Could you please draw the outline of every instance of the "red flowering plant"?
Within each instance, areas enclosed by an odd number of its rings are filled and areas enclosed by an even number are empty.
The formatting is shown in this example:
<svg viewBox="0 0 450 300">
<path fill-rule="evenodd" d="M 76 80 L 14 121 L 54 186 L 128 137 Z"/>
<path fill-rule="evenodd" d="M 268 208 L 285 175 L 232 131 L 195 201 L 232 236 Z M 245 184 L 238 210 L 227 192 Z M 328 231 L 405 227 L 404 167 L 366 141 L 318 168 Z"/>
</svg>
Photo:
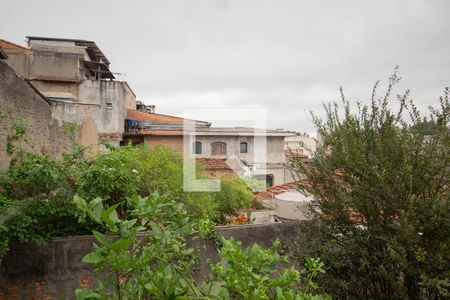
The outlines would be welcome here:
<svg viewBox="0 0 450 300">
<path fill-rule="evenodd" d="M 244 214 L 244 209 L 239 210 L 237 214 L 233 215 L 229 215 L 225 217 L 226 224 L 229 225 L 233 225 L 250 224 L 254 222 L 255 221 L 255 217 L 251 218 L 252 208 L 248 208 Z"/>
</svg>

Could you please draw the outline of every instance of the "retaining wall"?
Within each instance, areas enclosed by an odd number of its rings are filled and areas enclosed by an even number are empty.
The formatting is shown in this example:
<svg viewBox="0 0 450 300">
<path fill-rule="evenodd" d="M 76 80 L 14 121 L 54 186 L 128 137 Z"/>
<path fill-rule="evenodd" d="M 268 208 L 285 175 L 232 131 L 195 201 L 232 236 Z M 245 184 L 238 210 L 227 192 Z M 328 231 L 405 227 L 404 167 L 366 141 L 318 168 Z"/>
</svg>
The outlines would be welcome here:
<svg viewBox="0 0 450 300">
<path fill-rule="evenodd" d="M 95 240 L 94 236 L 79 236 L 68 238 L 56 238 L 53 242 L 40 246 L 31 244 L 25 245 L 12 245 L 11 249 L 4 259 L 0 271 L 0 299 L 74 299 L 74 290 L 78 288 L 92 288 L 100 274 L 93 272 L 92 266 L 81 262 L 83 256 L 92 251 L 92 245 Z M 241 242 L 245 247 L 255 243 L 265 246 L 270 246 L 276 238 L 285 244 L 293 240 L 296 234 L 299 223 L 295 222 L 281 222 L 283 223 L 217 227 L 217 231 L 220 236 L 233 237 Z M 189 239 L 188 244 L 200 251 L 200 270 L 198 276 L 203 278 L 209 271 L 207 259 L 217 260 L 217 252 L 212 239 Z"/>
</svg>

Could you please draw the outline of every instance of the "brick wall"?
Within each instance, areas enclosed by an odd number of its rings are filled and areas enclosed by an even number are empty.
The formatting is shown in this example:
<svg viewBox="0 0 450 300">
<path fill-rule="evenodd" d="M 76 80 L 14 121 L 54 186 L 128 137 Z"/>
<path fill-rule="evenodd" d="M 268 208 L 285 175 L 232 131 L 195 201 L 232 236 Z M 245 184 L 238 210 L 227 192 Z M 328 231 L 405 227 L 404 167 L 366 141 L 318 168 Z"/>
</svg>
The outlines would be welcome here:
<svg viewBox="0 0 450 300">
<path fill-rule="evenodd" d="M 145 139 L 145 143 L 151 147 L 158 145 L 165 145 L 170 147 L 181 152 L 183 152 L 183 136 L 146 136 Z"/>
</svg>

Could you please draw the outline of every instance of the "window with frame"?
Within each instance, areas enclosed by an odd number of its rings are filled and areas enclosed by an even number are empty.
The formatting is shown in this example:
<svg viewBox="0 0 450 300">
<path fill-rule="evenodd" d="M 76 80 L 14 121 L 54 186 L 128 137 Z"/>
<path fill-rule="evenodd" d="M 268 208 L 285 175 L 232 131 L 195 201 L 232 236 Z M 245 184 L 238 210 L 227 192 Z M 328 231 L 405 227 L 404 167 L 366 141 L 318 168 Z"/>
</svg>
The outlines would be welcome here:
<svg viewBox="0 0 450 300">
<path fill-rule="evenodd" d="M 241 142 L 240 145 L 240 153 L 247 153 L 248 151 L 248 143 L 246 142 Z"/>
<path fill-rule="evenodd" d="M 227 151 L 227 147 L 226 143 L 220 142 L 216 142 L 211 144 L 211 155 L 226 155 Z"/>
<path fill-rule="evenodd" d="M 195 142 L 193 145 L 193 153 L 196 154 L 202 154 L 202 143 L 200 142 Z"/>
</svg>

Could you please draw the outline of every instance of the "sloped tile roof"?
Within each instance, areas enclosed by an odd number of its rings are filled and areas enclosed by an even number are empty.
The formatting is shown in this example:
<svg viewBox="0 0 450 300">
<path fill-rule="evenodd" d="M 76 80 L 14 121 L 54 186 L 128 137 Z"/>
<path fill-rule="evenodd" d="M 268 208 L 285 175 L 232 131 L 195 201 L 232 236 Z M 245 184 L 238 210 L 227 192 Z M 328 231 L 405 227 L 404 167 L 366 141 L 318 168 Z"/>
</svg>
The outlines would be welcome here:
<svg viewBox="0 0 450 300">
<path fill-rule="evenodd" d="M 307 181 L 303 180 L 298 180 L 300 181 L 291 182 L 280 185 L 276 185 L 271 187 L 267 190 L 262 192 L 256 192 L 254 196 L 254 200 L 264 200 L 271 199 L 275 196 L 281 194 L 290 190 L 291 189 L 296 189 L 296 188 L 299 184 L 303 184 Z"/>
<path fill-rule="evenodd" d="M 211 171 L 224 170 L 229 171 L 233 171 L 233 169 L 241 169 L 241 167 L 238 161 L 234 159 L 228 159 L 210 158 L 199 158 L 198 157 L 197 162 L 201 163 L 207 170 Z"/>
<path fill-rule="evenodd" d="M 214 159 L 200 158 L 196 161 L 200 163 L 208 170 L 227 170 L 231 171 L 232 169 L 225 163 L 226 159 Z"/>
<path fill-rule="evenodd" d="M 140 130 L 136 131 L 130 131 L 126 132 L 126 135 L 131 136 L 135 135 L 136 136 L 148 135 L 159 136 L 182 136 L 183 134 L 183 130 L 173 131 L 166 130 L 168 131 L 160 130 Z"/>
<path fill-rule="evenodd" d="M 0 39 L 0 47 L 4 49 L 14 49 L 31 50 L 27 48 L 14 43 L 8 41 L 3 39 Z"/>
<path fill-rule="evenodd" d="M 173 116 L 154 113 L 143 112 L 135 110 L 128 110 L 127 114 L 127 118 L 139 121 L 149 121 L 157 123 L 170 123 L 183 124 L 185 120 L 196 122 L 204 123 L 205 125 L 209 123 L 207 122 L 194 120 Z"/>
</svg>

